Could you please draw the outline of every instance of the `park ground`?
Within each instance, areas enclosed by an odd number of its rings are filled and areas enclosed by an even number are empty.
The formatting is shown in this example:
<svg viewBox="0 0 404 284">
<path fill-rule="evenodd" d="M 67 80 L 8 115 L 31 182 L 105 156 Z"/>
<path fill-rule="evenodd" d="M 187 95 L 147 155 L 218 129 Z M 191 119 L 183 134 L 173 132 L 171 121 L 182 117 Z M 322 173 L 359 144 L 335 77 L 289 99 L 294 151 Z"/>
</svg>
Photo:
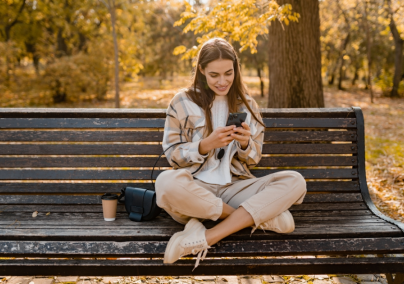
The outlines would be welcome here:
<svg viewBox="0 0 404 284">
<path fill-rule="evenodd" d="M 386 276 L 383 274 L 360 274 L 358 275 L 285 275 L 284 276 L 272 275 L 242 276 L 199 276 L 193 277 L 189 276 L 167 277 L 85 277 L 87 276 L 52 277 L 42 278 L 29 276 L 21 277 L 0 277 L 0 283 L 9 284 L 133 284 L 152 283 L 189 284 L 264 284 L 268 283 L 273 284 L 387 284 Z"/>
</svg>

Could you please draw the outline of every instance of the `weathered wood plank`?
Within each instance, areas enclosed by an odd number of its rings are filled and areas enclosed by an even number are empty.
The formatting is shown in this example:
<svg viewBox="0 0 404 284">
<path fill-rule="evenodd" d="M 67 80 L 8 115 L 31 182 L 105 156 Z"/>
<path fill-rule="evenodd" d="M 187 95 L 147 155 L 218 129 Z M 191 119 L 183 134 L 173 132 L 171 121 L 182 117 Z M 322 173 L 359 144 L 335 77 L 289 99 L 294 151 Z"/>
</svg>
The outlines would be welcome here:
<svg viewBox="0 0 404 284">
<path fill-rule="evenodd" d="M 161 145 L 151 144 L 153 145 L 143 144 L 97 144 L 93 145 L 89 144 L 28 144 L 30 145 L 22 144 L 7 144 L 5 145 L 1 145 L 0 150 L 0 155 L 159 155 L 162 153 L 163 149 Z"/>
<path fill-rule="evenodd" d="M 109 191 L 114 192 L 119 192 L 122 188 L 127 186 L 144 188 L 149 189 L 153 189 L 152 183 L 46 183 L 40 182 L 36 183 L 32 182 L 28 183 L 21 183 L 17 182 L 15 183 L 0 183 L 0 193 L 75 193 L 104 193 Z M 312 182 L 306 182 L 308 192 L 360 192 L 360 190 L 357 182 L 353 181 L 334 181 Z"/>
<path fill-rule="evenodd" d="M 4 165 L 8 168 L 29 168 L 44 167 L 48 168 L 53 167 L 125 167 L 153 167 L 158 157 L 39 157 L 29 158 L 31 157 L 0 157 L 0 165 Z M 166 158 L 162 156 L 155 167 L 171 167 Z"/>
<path fill-rule="evenodd" d="M 153 109 L 147 108 L 143 109 L 127 108 L 118 109 L 106 108 L 0 108 L 0 117 L 5 118 L 166 118 L 166 109 Z M 339 113 L 344 116 L 344 109 L 340 109 L 340 111 L 334 111 L 330 108 L 330 113 Z M 349 109 L 345 110 L 349 112 Z"/>
<path fill-rule="evenodd" d="M 162 142 L 163 138 L 163 132 L 155 131 L 0 131 L 0 141 L 31 142 L 63 141 L 64 142 Z"/>
<path fill-rule="evenodd" d="M 0 170 L 0 180 L 122 180 L 150 180 L 151 170 L 74 170 L 45 170 L 28 169 L 24 170 Z M 306 178 L 313 179 L 349 179 L 357 178 L 357 169 L 306 169 L 302 170 L 298 169 L 293 170 L 300 173 Z M 259 177 L 278 172 L 283 170 L 263 170 L 251 170 L 252 175 Z M 161 170 L 155 170 L 153 174 L 155 179 L 162 171 Z"/>
<path fill-rule="evenodd" d="M 313 118 L 262 118 L 267 128 L 356 128 L 356 118 L 325 118 L 321 119 Z"/>
<path fill-rule="evenodd" d="M 267 142 L 291 141 L 295 142 L 320 141 L 356 141 L 357 137 L 355 131 L 266 131 L 264 134 L 264 141 Z"/>
<path fill-rule="evenodd" d="M 158 159 L 154 157 L 71 157 L 37 157 L 0 157 L 0 165 L 4 165 L 8 168 L 18 167 L 19 168 L 52 167 L 135 167 L 152 167 Z M 350 157 L 342 156 L 315 156 L 311 157 L 307 156 L 301 157 L 289 157 L 277 156 L 275 157 L 263 157 L 257 166 L 258 167 L 292 167 L 301 166 L 305 167 L 316 166 L 355 166 L 357 163 L 357 158 L 354 156 Z M 166 158 L 162 157 L 158 162 L 157 167 L 171 167 Z"/>
<path fill-rule="evenodd" d="M 262 152 L 264 154 L 357 154 L 357 146 L 354 144 L 318 144 L 314 143 L 312 144 L 264 144 Z"/>
<path fill-rule="evenodd" d="M 0 204 L 10 205 L 11 204 L 101 204 L 101 195 L 70 195 L 49 194 L 45 195 L 0 195 Z M 304 199 L 303 203 L 326 203 L 330 202 L 337 203 L 343 203 L 362 202 L 362 197 L 360 193 L 329 193 L 327 194 L 307 194 Z"/>
<path fill-rule="evenodd" d="M 0 273 L 4 274 L 25 276 L 38 275 L 59 275 L 63 276 L 76 275 L 101 276 L 151 276 L 176 275 L 180 276 L 191 275 L 261 275 L 265 274 L 280 275 L 293 274 L 297 275 L 310 274 L 347 274 L 394 273 L 401 270 L 404 258 L 399 258 L 392 257 L 388 258 L 321 258 L 315 259 L 311 258 L 293 259 L 207 259 L 199 264 L 199 266 L 192 272 L 196 260 L 180 260 L 173 264 L 165 264 L 160 260 L 92 260 L 86 259 L 82 260 L 78 259 L 74 260 L 50 260 L 40 259 L 36 260 L 30 259 L 0 260 Z"/>
<path fill-rule="evenodd" d="M 0 211 L 5 212 L 32 212 L 36 211 L 43 212 L 102 212 L 102 208 L 99 204 L 87 205 L 43 205 L 39 204 L 31 205 L 22 205 L 14 204 L 12 205 L 0 205 Z M 353 210 L 360 210 L 360 211 L 368 209 L 364 203 L 322 203 L 306 204 L 304 203 L 299 205 L 294 205 L 289 209 L 291 212 L 298 211 L 326 211 L 341 210 L 349 212 Z M 117 208 L 117 212 L 126 212 L 124 206 L 119 204 Z"/>
<path fill-rule="evenodd" d="M 161 218 L 156 222 L 139 222 L 133 223 L 128 219 L 127 214 L 120 212 L 116 214 L 116 222 L 106 223 L 103 219 L 103 215 L 101 212 L 95 213 L 85 213 L 81 212 L 77 213 L 72 212 L 66 213 L 56 212 L 38 212 L 37 217 L 33 218 L 32 214 L 24 212 L 1 212 L 0 224 L 4 224 L 9 225 L 16 220 L 20 222 L 28 222 L 29 225 L 46 225 L 69 226 L 73 225 L 82 226 L 98 226 L 102 225 L 107 227 L 112 226 L 120 226 L 126 224 L 136 227 L 164 227 L 168 224 L 172 225 L 173 219 L 166 213 L 160 213 Z M 376 216 L 368 214 L 355 215 L 351 212 L 340 211 L 338 212 L 323 212 L 315 211 L 310 214 L 302 215 L 303 212 L 294 212 L 293 217 L 296 223 L 305 223 L 313 221 L 320 223 L 326 221 L 339 222 L 343 221 L 349 223 L 355 222 L 386 223 L 384 220 Z M 63 219 L 63 223 L 59 221 Z"/>
<path fill-rule="evenodd" d="M 300 166 L 304 167 L 317 166 L 357 166 L 357 156 L 274 156 L 272 157 L 262 157 L 257 167 L 295 167 Z"/>
<path fill-rule="evenodd" d="M 8 128 L 15 129 L 38 128 L 120 128 L 164 128 L 164 119 L 158 118 L 55 118 L 51 119 L 41 118 L 0 118 L 0 128 L 4 129 Z M 262 118 L 267 128 L 349 128 L 356 128 L 356 118 L 325 118 L 321 119 L 313 118 Z"/>
<path fill-rule="evenodd" d="M 287 240 L 221 241 L 219 245 L 213 246 L 208 252 L 210 257 L 255 256 L 264 256 L 269 254 L 273 256 L 289 255 L 293 253 L 297 255 L 312 254 L 353 254 L 382 253 L 404 253 L 403 238 L 365 238 L 363 239 L 328 239 L 306 240 Z M 150 242 L 93 242 L 41 241 L 36 242 L 28 241 L 0 241 L 0 255 L 14 257 L 55 257 L 59 256 L 82 257 L 151 257 L 162 256 L 165 251 L 167 242 L 152 241 Z"/>
<path fill-rule="evenodd" d="M 153 189 L 152 183 L 0 183 L 0 193 L 55 193 L 53 194 L 62 193 L 95 193 L 116 192 L 120 192 L 121 189 L 127 186 L 135 187 L 139 187 L 149 189 Z"/>
<path fill-rule="evenodd" d="M 166 118 L 166 109 L 158 109 L 142 108 L 136 109 L 124 108 L 120 109 L 102 108 L 0 108 L 0 117 L 21 118 L 100 118 L 104 117 L 109 118 Z M 338 118 L 355 117 L 354 111 L 350 108 L 268 108 L 261 108 L 260 110 L 263 117 L 301 117 L 305 118 L 310 117 L 334 117 Z"/>
<path fill-rule="evenodd" d="M 95 241 L 168 241 L 173 234 L 183 230 L 183 226 L 177 226 L 174 221 L 173 225 L 164 228 L 156 227 L 135 227 L 130 224 L 126 226 L 70 226 L 54 227 L 35 225 L 20 226 L 16 223 L 0 231 L 0 239 L 15 240 L 38 240 L 39 237 L 42 240 Z M 296 224 L 295 229 L 292 233 L 284 234 L 280 234 L 270 231 L 257 230 L 251 236 L 251 228 L 244 229 L 224 239 L 225 240 L 271 240 L 305 238 L 309 239 L 330 238 L 365 238 L 388 237 L 402 237 L 402 233 L 400 229 L 392 225 L 361 223 L 361 225 L 343 226 L 316 225 L 308 224 Z M 205 226 L 210 229 L 214 223 L 206 222 Z"/>
<path fill-rule="evenodd" d="M 0 129 L 4 129 L 8 128 L 15 129 L 40 128 L 74 128 L 78 129 L 85 128 L 164 128 L 165 119 L 157 118 L 55 118 L 51 119 L 41 118 L 0 118 Z"/>
<path fill-rule="evenodd" d="M 160 155 L 163 150 L 162 145 L 134 144 L 55 144 L 6 144 L 0 146 L 0 155 L 84 155 L 82 154 L 91 155 Z M 352 144 L 264 144 L 262 152 L 264 154 L 354 154 L 358 151 L 356 145 Z"/>
</svg>

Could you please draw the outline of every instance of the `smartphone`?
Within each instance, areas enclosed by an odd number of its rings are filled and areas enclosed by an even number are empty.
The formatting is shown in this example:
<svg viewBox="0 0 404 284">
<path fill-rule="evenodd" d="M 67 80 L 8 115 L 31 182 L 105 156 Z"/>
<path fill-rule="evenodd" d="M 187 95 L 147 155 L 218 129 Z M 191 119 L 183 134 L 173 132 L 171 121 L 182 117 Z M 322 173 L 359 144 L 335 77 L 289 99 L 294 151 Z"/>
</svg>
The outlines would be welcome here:
<svg viewBox="0 0 404 284">
<path fill-rule="evenodd" d="M 237 113 L 230 113 L 227 121 L 226 126 L 232 125 L 236 125 L 236 127 L 242 127 L 241 123 L 246 121 L 247 113 L 243 112 L 239 112 Z"/>
</svg>

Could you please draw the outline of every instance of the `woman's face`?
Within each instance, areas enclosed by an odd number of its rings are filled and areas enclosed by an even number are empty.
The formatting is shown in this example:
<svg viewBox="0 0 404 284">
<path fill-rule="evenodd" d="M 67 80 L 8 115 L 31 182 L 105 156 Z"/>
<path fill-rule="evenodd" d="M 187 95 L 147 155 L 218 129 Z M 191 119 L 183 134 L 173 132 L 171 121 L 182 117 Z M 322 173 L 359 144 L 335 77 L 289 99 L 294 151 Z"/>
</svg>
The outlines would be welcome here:
<svg viewBox="0 0 404 284">
<path fill-rule="evenodd" d="M 206 68 L 204 69 L 201 68 L 201 65 L 199 65 L 199 69 L 202 74 L 206 76 L 207 82 L 210 89 L 214 91 L 216 95 L 223 96 L 227 94 L 234 80 L 234 74 L 233 61 L 228 59 L 217 59 L 207 64 Z"/>
</svg>

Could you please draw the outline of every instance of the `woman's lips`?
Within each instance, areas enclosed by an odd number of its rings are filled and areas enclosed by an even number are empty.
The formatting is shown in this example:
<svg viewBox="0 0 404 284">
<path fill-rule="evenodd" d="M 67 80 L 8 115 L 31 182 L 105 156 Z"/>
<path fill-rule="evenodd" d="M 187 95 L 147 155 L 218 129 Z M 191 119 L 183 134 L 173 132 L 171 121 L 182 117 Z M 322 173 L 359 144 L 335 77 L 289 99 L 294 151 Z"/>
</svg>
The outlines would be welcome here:
<svg viewBox="0 0 404 284">
<path fill-rule="evenodd" d="M 224 87 L 216 87 L 218 90 L 222 91 L 226 90 L 228 86 Z"/>
</svg>

